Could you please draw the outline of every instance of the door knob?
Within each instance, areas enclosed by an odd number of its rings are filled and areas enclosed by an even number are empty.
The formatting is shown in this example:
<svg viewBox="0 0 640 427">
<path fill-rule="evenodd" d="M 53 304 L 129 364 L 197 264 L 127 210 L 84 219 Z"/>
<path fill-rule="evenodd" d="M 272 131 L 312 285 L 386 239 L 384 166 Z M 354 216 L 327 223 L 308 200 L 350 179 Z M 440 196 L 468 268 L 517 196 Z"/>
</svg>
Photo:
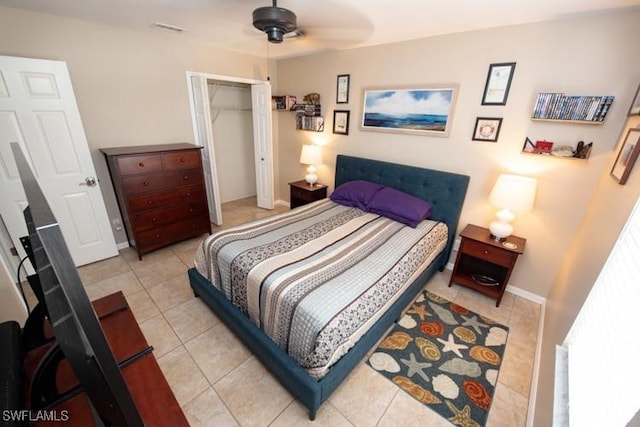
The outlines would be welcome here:
<svg viewBox="0 0 640 427">
<path fill-rule="evenodd" d="M 82 186 L 85 185 L 89 187 L 94 187 L 97 185 L 97 181 L 96 178 L 89 176 L 90 177 L 86 177 L 84 182 L 78 184 Z"/>
</svg>

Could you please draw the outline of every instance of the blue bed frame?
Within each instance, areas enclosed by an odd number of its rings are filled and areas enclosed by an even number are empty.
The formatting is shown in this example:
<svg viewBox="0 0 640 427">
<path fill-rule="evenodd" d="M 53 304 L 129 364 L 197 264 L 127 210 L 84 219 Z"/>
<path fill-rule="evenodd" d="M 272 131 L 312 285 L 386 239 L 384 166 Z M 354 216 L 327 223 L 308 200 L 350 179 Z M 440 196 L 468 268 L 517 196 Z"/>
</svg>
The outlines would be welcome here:
<svg viewBox="0 0 640 427">
<path fill-rule="evenodd" d="M 390 186 L 429 201 L 433 204 L 431 219 L 445 222 L 449 228 L 449 236 L 445 249 L 411 285 L 407 290 L 353 347 L 335 364 L 321 380 L 314 379 L 228 300 L 203 276 L 196 269 L 189 269 L 188 274 L 194 293 L 210 306 L 215 313 L 262 362 L 271 372 L 309 411 L 309 418 L 314 421 L 318 408 L 342 382 L 403 312 L 437 270 L 442 271 L 448 262 L 469 180 L 469 176 L 349 156 L 338 155 L 336 163 L 335 187 L 350 181 L 362 179 Z"/>
</svg>

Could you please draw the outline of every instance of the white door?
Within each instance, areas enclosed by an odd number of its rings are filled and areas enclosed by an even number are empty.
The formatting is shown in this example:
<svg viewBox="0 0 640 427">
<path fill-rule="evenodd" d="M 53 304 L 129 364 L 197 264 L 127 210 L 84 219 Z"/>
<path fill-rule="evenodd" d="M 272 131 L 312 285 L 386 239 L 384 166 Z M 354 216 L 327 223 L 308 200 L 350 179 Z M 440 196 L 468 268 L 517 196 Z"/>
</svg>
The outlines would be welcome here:
<svg viewBox="0 0 640 427">
<path fill-rule="evenodd" d="M 117 255 L 118 253 L 82 124 L 66 63 L 56 61 L 0 56 L 0 193 L 1 197 L 0 212 L 15 246 L 24 257 L 19 238 L 28 234 L 22 212 L 27 203 L 10 147 L 11 142 L 19 143 L 32 168 L 58 222 L 76 265 L 82 265 Z"/>
<path fill-rule="evenodd" d="M 269 209 L 273 209 L 274 194 L 273 175 L 273 160 L 271 130 L 271 88 L 269 83 L 251 85 L 253 123 L 255 164 L 256 172 L 257 202 L 258 207 Z"/>
<path fill-rule="evenodd" d="M 222 215 L 217 173 L 213 140 L 213 133 L 211 125 L 211 115 L 210 113 L 207 80 L 203 75 L 190 75 L 191 88 L 190 93 L 195 142 L 198 145 L 203 147 L 202 155 L 206 189 L 207 188 L 210 221 L 217 225 L 222 225 L 223 220 Z"/>
</svg>

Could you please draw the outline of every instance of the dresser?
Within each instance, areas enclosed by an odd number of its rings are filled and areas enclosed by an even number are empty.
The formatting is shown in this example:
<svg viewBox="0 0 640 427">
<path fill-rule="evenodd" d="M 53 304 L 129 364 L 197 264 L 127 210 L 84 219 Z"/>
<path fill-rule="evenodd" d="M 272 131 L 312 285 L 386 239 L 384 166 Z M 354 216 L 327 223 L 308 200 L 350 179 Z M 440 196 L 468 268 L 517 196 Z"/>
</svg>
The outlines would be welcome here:
<svg viewBox="0 0 640 427">
<path fill-rule="evenodd" d="M 200 147 L 185 143 L 107 148 L 100 150 L 105 156 L 122 217 L 129 244 L 137 250 L 138 257 L 142 260 L 142 255 L 176 242 L 211 232 L 202 165 Z"/>
</svg>

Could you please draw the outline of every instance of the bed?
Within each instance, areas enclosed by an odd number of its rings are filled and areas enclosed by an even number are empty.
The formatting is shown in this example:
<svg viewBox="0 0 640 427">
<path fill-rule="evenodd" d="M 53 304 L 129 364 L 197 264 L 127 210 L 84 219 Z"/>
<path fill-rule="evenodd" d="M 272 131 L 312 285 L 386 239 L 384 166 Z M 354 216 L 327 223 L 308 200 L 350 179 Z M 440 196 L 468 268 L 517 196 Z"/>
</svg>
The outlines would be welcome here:
<svg viewBox="0 0 640 427">
<path fill-rule="evenodd" d="M 448 262 L 469 180 L 468 176 L 338 154 L 336 162 L 335 187 L 362 180 L 387 186 L 429 202 L 431 206 L 429 220 L 419 222 L 415 231 L 406 226 L 371 213 L 333 203 L 327 199 L 303 206 L 270 219 L 260 220 L 227 233 L 242 235 L 241 240 L 230 242 L 217 233 L 205 240 L 196 257 L 196 266 L 187 273 L 193 290 L 263 363 L 271 372 L 309 411 L 310 420 L 314 420 L 318 409 L 384 334 L 436 271 L 442 271 Z M 399 249 L 398 260 L 415 266 L 407 272 L 407 266 L 395 267 L 381 266 L 386 281 L 390 271 L 403 271 L 403 282 L 392 285 L 381 279 L 370 287 L 359 281 L 364 271 L 373 270 L 381 261 L 371 262 L 377 249 L 360 257 L 370 263 L 359 272 L 343 266 L 355 253 L 344 249 L 350 244 L 347 239 L 374 239 L 360 230 L 368 227 L 378 230 L 382 240 L 389 239 L 394 247 L 407 246 Z M 340 234 L 346 226 L 341 224 L 318 233 L 322 239 L 330 241 L 320 250 L 314 251 L 316 243 L 299 243 L 297 249 L 312 267 L 296 268 L 298 260 L 289 259 L 290 249 L 279 250 L 282 243 L 266 252 L 278 252 L 267 260 L 246 248 L 248 237 L 259 240 L 267 233 L 251 231 L 267 228 L 271 233 L 275 223 L 288 230 L 285 234 L 296 235 L 296 242 L 304 237 L 309 221 L 323 221 L 324 225 L 342 221 L 346 224 L 359 224 L 353 227 L 355 237 Z M 328 350 L 326 343 L 335 340 L 323 334 L 330 328 L 306 317 L 283 303 L 275 303 L 266 298 L 281 291 L 273 283 L 296 281 L 307 287 L 314 286 L 317 276 L 332 276 L 320 287 L 311 289 L 325 303 L 320 311 L 333 328 L 346 326 L 350 331 L 338 344 Z M 358 299 L 365 295 L 378 295 L 382 290 L 392 288 L 390 300 L 375 301 L 376 309 L 362 309 L 361 301 L 355 300 L 349 303 L 350 310 L 331 312 L 334 291 L 348 293 L 354 287 Z M 233 263 L 216 265 L 203 261 L 203 256 L 219 246 L 237 248 L 230 252 Z M 243 280 L 257 282 L 263 294 L 249 288 L 234 291 L 221 277 L 244 275 Z M 282 324 L 300 327 L 300 332 L 282 333 Z M 280 279 L 273 271 L 288 270 L 293 278 Z M 349 285 L 337 282 L 338 276 L 350 276 Z M 343 315 L 359 319 L 356 325 L 339 317 Z M 371 311 L 370 317 L 360 319 L 362 311 Z M 381 248 L 382 260 L 390 255 Z M 332 268 L 319 268 L 329 263 L 331 258 Z M 271 308 L 264 313 L 255 307 Z M 338 256 L 339 253 L 351 253 L 349 257 Z M 431 243 L 435 252 L 425 249 Z M 262 267 L 266 264 L 271 265 L 272 271 Z M 424 237 L 413 236 L 424 231 Z M 283 319 L 273 319 L 282 313 Z M 238 265 L 245 265 L 244 273 Z"/>
</svg>

